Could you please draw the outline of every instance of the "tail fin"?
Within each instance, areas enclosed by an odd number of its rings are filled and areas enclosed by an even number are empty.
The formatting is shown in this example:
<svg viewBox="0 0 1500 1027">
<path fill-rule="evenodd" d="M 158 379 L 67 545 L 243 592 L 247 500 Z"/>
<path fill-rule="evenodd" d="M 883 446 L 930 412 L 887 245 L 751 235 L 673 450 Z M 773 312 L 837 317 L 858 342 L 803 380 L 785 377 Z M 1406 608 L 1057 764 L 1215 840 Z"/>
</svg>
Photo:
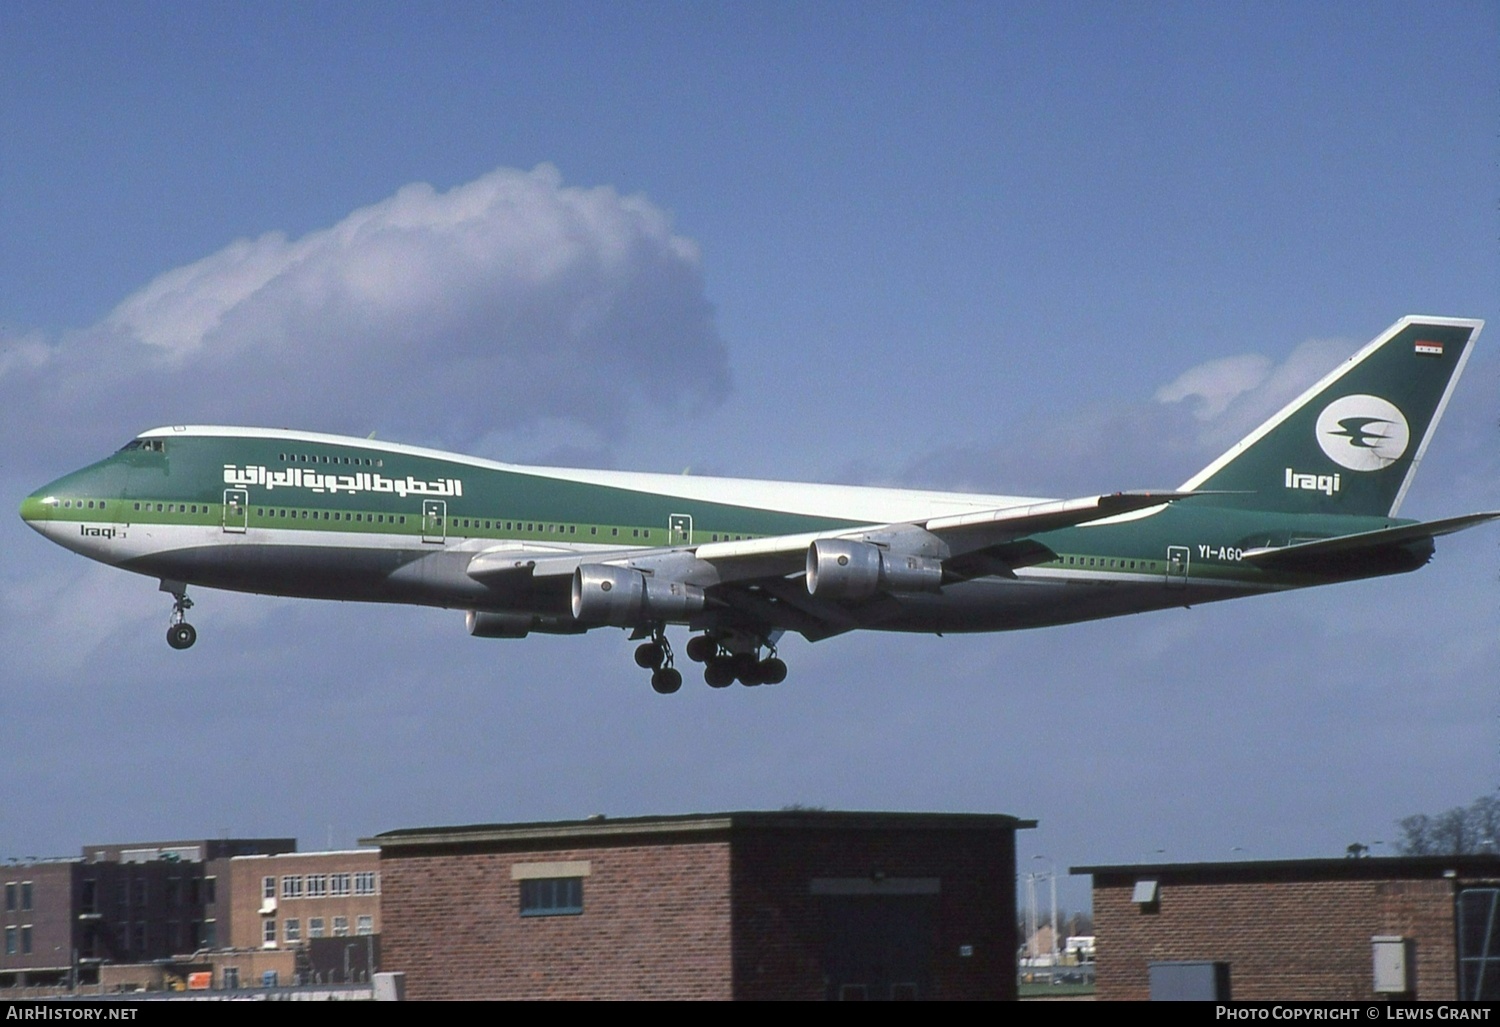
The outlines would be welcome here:
<svg viewBox="0 0 1500 1027">
<path fill-rule="evenodd" d="M 1183 485 L 1182 490 L 1221 490 L 1229 494 L 1203 497 L 1195 503 L 1287 512 L 1395 516 L 1483 324 L 1482 320 L 1408 316 L 1397 322 Z"/>
</svg>

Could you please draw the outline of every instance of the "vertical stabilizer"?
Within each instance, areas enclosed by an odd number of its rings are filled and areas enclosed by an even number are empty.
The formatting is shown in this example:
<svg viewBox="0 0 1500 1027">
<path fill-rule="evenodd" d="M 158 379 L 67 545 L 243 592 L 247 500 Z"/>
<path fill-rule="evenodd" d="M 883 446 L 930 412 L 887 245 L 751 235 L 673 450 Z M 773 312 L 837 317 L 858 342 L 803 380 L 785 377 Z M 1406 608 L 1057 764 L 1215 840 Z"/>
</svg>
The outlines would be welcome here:
<svg viewBox="0 0 1500 1027">
<path fill-rule="evenodd" d="M 1395 516 L 1483 324 L 1480 320 L 1407 316 L 1376 338 L 1183 485 L 1183 489 L 1221 490 L 1233 494 L 1204 497 L 1194 503 L 1287 512 Z"/>
</svg>

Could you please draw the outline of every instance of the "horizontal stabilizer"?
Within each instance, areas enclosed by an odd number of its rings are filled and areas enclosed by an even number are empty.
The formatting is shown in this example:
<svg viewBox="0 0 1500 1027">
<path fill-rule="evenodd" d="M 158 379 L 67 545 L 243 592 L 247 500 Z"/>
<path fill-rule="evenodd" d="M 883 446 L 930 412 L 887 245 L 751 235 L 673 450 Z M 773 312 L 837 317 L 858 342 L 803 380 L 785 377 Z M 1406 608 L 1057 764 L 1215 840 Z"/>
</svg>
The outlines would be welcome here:
<svg viewBox="0 0 1500 1027">
<path fill-rule="evenodd" d="M 1267 568 L 1294 569 L 1301 564 L 1318 562 L 1331 557 L 1426 540 L 1457 532 L 1500 517 L 1500 512 L 1484 512 L 1433 521 L 1423 522 L 1285 546 L 1246 550 L 1242 555 L 1245 561 Z"/>
</svg>

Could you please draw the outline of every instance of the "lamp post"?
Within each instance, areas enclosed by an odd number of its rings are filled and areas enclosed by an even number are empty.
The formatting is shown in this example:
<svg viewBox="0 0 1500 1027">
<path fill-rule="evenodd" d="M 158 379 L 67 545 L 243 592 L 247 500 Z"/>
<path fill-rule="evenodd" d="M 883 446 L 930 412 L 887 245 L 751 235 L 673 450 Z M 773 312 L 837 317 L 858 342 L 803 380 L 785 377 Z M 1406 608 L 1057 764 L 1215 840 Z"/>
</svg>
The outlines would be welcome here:
<svg viewBox="0 0 1500 1027">
<path fill-rule="evenodd" d="M 1055 862 L 1051 857 L 1043 855 L 1033 855 L 1032 860 L 1045 860 L 1049 865 L 1048 875 L 1050 886 L 1051 914 L 1051 959 L 1052 973 L 1048 977 L 1055 976 L 1058 963 L 1056 881 Z"/>
</svg>

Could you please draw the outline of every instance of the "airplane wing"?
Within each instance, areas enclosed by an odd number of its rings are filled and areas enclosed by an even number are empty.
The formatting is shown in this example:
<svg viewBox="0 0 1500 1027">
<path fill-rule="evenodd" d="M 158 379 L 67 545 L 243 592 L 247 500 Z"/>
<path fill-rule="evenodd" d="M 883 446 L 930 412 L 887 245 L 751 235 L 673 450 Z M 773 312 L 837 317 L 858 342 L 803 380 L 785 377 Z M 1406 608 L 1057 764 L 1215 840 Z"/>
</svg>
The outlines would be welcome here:
<svg viewBox="0 0 1500 1027">
<path fill-rule="evenodd" d="M 1395 527 L 1278 547 L 1268 547 L 1246 550 L 1242 555 L 1243 559 L 1255 565 L 1270 569 L 1285 570 L 1311 569 L 1332 559 L 1354 556 L 1360 553 L 1426 540 L 1453 533 L 1499 518 L 1500 512 L 1482 512 L 1462 516 Z"/>
<path fill-rule="evenodd" d="M 804 570 L 808 547 L 822 538 L 871 542 L 946 560 L 999 548 L 1031 535 L 1163 505 L 1194 495 L 1189 492 L 1159 491 L 1135 491 L 1048 502 L 844 530 L 705 544 L 695 548 L 697 557 L 720 568 L 720 581 L 739 581 Z"/>
<path fill-rule="evenodd" d="M 781 578 L 805 571 L 809 547 L 823 539 L 868 542 L 951 563 L 950 581 L 990 573 L 1010 573 L 1016 567 L 1051 558 L 1045 548 L 1033 543 L 1017 544 L 1030 535 L 1155 507 L 1189 497 L 1195 493 L 1170 491 L 1134 491 L 1055 501 L 906 522 L 683 546 L 602 550 L 507 544 L 480 551 L 469 561 L 467 574 L 486 583 L 517 574 L 546 579 L 572 574 L 581 564 L 602 564 L 635 568 L 705 588 Z"/>
</svg>

